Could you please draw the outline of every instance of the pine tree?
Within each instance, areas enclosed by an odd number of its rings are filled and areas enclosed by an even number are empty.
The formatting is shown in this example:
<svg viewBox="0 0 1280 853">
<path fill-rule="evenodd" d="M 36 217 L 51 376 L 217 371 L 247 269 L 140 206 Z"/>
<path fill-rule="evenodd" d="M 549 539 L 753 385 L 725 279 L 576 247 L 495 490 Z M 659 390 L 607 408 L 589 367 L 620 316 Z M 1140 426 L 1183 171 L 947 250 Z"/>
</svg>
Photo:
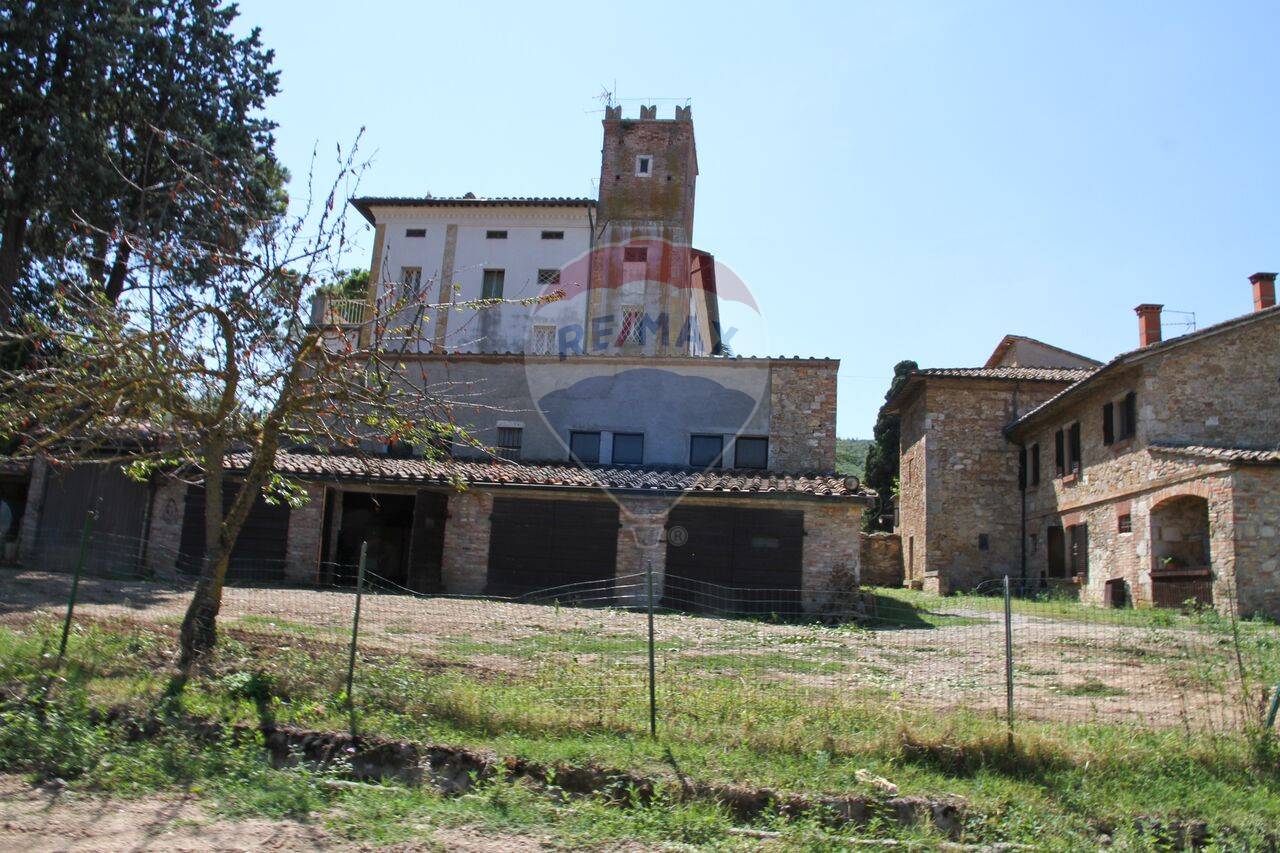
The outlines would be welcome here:
<svg viewBox="0 0 1280 853">
<path fill-rule="evenodd" d="M 0 0 L 0 327 L 29 310 L 45 307 L 71 253 L 112 303 L 151 268 L 138 237 L 192 240 L 232 251 L 244 241 L 246 228 L 282 207 L 285 173 L 273 155 L 273 124 L 260 113 L 279 85 L 272 52 L 263 47 L 257 29 L 240 38 L 230 31 L 238 11 L 215 0 L 82 0 L 76 3 Z M 212 210 L 215 197 L 201 197 L 178 185 L 184 175 L 207 165 L 206 154 L 217 159 L 222 175 L 229 169 L 244 177 L 246 209 L 234 218 Z M 210 271 L 197 266 L 185 272 L 194 281 Z"/>
<path fill-rule="evenodd" d="M 873 433 L 873 443 L 868 449 L 866 460 L 865 483 L 880 495 L 882 501 L 880 514 L 867 516 L 863 527 L 868 531 L 881 531 L 891 529 L 891 524 L 885 519 L 891 498 L 895 491 L 899 472 L 900 418 L 898 414 L 889 412 L 882 406 L 878 414 Z M 904 360 L 895 365 L 893 379 L 885 396 L 886 402 L 895 395 L 912 371 L 918 369 L 917 362 Z"/>
</svg>

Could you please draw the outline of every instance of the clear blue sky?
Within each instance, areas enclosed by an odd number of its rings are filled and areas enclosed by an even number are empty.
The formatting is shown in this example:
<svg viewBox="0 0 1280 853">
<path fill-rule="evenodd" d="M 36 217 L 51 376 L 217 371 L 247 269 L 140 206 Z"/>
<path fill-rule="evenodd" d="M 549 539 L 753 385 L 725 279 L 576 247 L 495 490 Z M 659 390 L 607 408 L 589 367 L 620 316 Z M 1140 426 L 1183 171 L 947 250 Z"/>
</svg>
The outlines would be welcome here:
<svg viewBox="0 0 1280 853">
<path fill-rule="evenodd" d="M 638 114 L 638 98 L 692 98 L 700 161 L 695 242 L 732 267 L 753 290 L 766 317 L 769 338 L 739 352 L 840 357 L 839 435 L 868 437 L 895 361 L 911 357 L 926 366 L 980 365 L 1004 333 L 1026 334 L 1102 359 L 1137 345 L 1136 303 L 1151 301 L 1195 314 L 1200 327 L 1250 310 L 1248 274 L 1280 267 L 1280 86 L 1280 3 L 1003 3 L 701 4 L 326 2 L 244 1 L 241 24 L 260 26 L 282 72 L 282 93 L 271 105 L 283 161 L 303 175 L 313 144 L 328 152 L 363 126 L 374 165 L 361 190 L 370 194 L 594 195 L 601 134 L 598 92 L 614 85 L 628 115 Z"/>
</svg>

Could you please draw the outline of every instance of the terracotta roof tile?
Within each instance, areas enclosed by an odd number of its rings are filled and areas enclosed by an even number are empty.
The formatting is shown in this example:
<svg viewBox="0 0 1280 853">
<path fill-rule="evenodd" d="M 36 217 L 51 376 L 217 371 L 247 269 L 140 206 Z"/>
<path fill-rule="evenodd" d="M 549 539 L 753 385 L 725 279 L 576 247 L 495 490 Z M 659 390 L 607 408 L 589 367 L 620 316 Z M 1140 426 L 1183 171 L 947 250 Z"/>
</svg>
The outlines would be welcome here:
<svg viewBox="0 0 1280 853">
<path fill-rule="evenodd" d="M 584 467 L 563 463 L 528 464 L 450 459 L 435 461 L 367 456 L 345 456 L 284 452 L 277 454 L 277 469 L 282 473 L 304 478 L 349 478 L 366 482 L 451 484 L 459 481 L 472 485 L 596 488 L 635 491 L 796 495 L 825 498 L 870 498 L 873 494 L 860 488 L 852 490 L 846 477 L 832 473 L 785 474 L 741 470 L 697 471 L 685 469 L 642 467 Z M 248 464 L 247 454 L 230 455 L 226 466 L 232 470 L 243 470 Z"/>
<path fill-rule="evenodd" d="M 1161 442 L 1153 442 L 1150 447 L 1154 451 L 1197 458 L 1249 465 L 1280 465 L 1280 448 L 1272 449 L 1263 449 L 1243 447 L 1224 447 L 1201 445 L 1191 445 Z"/>
<path fill-rule="evenodd" d="M 992 367 L 968 367 L 966 368 L 928 368 L 915 371 L 911 374 L 928 377 L 965 378 L 1016 381 L 1042 381 L 1077 382 L 1091 375 L 1095 370 L 1086 368 Z"/>
</svg>

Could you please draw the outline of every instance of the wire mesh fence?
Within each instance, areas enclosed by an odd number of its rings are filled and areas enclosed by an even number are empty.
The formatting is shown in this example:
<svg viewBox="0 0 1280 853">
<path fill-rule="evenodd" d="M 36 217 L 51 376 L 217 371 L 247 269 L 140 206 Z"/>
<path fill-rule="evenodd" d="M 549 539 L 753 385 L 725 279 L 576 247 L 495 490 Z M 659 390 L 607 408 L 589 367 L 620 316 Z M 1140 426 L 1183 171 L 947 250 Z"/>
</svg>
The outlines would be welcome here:
<svg viewBox="0 0 1280 853">
<path fill-rule="evenodd" d="M 1010 726 L 1103 724 L 1233 737 L 1265 723 L 1280 681 L 1280 633 L 1274 624 L 1194 604 L 1174 609 L 1085 607 L 1062 591 L 997 583 L 947 598 L 904 589 L 848 588 L 814 606 L 796 589 L 743 589 L 651 570 L 502 597 L 422 595 L 354 565 L 320 566 L 325 583 L 283 584 L 283 566 L 243 566 L 222 593 L 217 654 L 201 677 L 244 694 L 256 672 L 270 672 L 275 699 L 263 713 L 298 722 L 337 720 L 349 712 L 356 724 L 401 732 L 430 720 L 492 731 L 654 732 L 663 737 L 812 736 L 841 732 L 884 714 L 969 715 Z M 175 554 L 157 556 L 138 543 L 70 533 L 40 553 L 39 567 L 0 569 L 0 626 L 13 650 L 24 637 L 56 653 L 61 631 L 69 625 L 70 661 L 93 670 L 105 701 L 160 696 L 199 568 Z"/>
</svg>

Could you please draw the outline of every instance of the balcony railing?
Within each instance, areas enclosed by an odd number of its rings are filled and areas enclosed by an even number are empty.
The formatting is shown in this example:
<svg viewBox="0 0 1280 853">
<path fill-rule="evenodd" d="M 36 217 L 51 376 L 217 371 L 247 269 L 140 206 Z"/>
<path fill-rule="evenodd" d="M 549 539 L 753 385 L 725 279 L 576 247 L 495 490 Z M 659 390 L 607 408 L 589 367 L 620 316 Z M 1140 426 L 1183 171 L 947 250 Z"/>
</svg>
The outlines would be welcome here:
<svg viewBox="0 0 1280 853">
<path fill-rule="evenodd" d="M 314 297 L 312 305 L 312 323 L 322 326 L 357 327 L 369 321 L 371 314 L 369 303 L 363 300 L 330 297 L 325 294 L 319 294 Z"/>
</svg>

